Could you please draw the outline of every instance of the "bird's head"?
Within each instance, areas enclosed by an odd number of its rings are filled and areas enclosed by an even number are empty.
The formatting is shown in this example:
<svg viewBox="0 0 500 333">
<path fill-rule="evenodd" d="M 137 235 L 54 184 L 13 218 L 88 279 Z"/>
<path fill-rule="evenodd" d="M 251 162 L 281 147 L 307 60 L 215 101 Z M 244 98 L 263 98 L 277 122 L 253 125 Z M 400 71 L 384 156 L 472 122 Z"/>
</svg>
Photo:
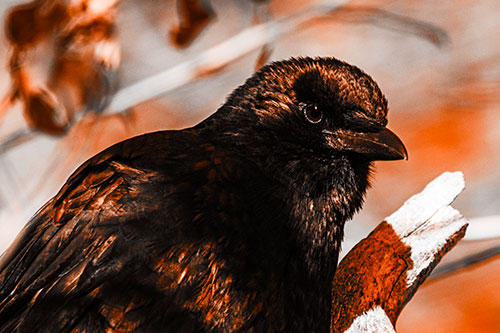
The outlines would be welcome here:
<svg viewBox="0 0 500 333">
<path fill-rule="evenodd" d="M 256 73 L 230 95 L 226 103 L 214 116 L 232 124 L 219 130 L 258 165 L 296 188 L 302 188 L 309 197 L 334 192 L 348 205 L 358 209 L 367 186 L 370 163 L 376 160 L 395 160 L 407 158 L 407 152 L 401 140 L 387 128 L 387 100 L 371 77 L 356 67 L 334 58 L 295 58 L 269 64 Z"/>
<path fill-rule="evenodd" d="M 265 66 L 231 94 L 225 104 L 212 116 L 200 125 L 208 129 L 219 142 L 236 153 L 243 162 L 242 169 L 249 171 L 256 169 L 264 175 L 265 181 L 255 181 L 260 188 L 254 192 L 269 191 L 271 196 L 277 196 L 284 209 L 273 209 L 288 214 L 284 220 L 293 232 L 297 244 L 304 249 L 305 260 L 311 272 L 323 271 L 326 276 L 333 276 L 338 251 L 343 234 L 344 223 L 361 207 L 366 189 L 372 161 L 407 159 L 407 152 L 401 140 L 387 128 L 387 101 L 372 78 L 356 67 L 333 58 L 294 58 Z"/>
</svg>

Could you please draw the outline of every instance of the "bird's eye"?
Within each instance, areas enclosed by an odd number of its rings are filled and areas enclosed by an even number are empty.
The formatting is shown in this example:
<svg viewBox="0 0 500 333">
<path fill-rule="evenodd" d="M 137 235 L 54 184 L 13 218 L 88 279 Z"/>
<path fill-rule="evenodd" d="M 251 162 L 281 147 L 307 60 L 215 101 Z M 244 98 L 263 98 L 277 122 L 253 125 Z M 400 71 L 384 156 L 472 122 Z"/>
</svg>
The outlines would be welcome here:
<svg viewBox="0 0 500 333">
<path fill-rule="evenodd" d="M 323 118 L 323 114 L 321 110 L 317 105 L 311 104 L 305 104 L 302 108 L 303 113 L 305 117 L 310 123 L 317 124 L 321 122 Z"/>
</svg>

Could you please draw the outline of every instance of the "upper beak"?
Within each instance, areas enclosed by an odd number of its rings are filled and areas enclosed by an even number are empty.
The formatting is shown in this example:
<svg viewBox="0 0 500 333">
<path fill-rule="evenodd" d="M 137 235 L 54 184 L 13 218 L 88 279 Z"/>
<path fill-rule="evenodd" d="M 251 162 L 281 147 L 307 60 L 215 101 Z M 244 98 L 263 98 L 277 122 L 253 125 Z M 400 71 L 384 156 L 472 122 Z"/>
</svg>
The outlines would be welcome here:
<svg viewBox="0 0 500 333">
<path fill-rule="evenodd" d="M 408 159 L 408 155 L 405 147 L 401 140 L 393 132 L 385 128 L 378 132 L 372 132 L 364 133 L 345 130 L 339 130 L 334 132 L 324 131 L 327 136 L 328 144 L 334 148 L 349 151 L 361 154 L 373 161 L 378 160 L 393 160 Z"/>
</svg>

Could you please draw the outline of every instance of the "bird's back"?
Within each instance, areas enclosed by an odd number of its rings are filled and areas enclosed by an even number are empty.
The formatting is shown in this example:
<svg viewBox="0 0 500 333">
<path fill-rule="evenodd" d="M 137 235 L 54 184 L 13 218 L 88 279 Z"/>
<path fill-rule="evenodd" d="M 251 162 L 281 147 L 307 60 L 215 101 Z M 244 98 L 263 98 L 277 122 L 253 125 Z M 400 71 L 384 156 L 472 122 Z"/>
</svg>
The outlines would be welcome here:
<svg viewBox="0 0 500 333">
<path fill-rule="evenodd" d="M 241 329 L 255 324 L 259 317 L 266 317 L 273 301 L 276 320 L 288 310 L 280 308 L 279 289 L 284 287 L 278 275 L 285 273 L 283 263 L 288 255 L 287 231 L 279 229 L 271 220 L 282 218 L 278 215 L 280 203 L 271 192 L 268 197 L 260 188 L 271 187 L 271 182 L 248 164 L 243 168 L 239 159 L 233 159 L 230 152 L 199 138 L 199 132 L 192 130 L 151 133 L 115 145 L 86 162 L 69 179 L 60 192 L 35 215 L 2 258 L 0 264 L 0 331 L 70 331 L 74 329 L 97 331 L 109 329 L 124 330 L 164 330 Z"/>
</svg>

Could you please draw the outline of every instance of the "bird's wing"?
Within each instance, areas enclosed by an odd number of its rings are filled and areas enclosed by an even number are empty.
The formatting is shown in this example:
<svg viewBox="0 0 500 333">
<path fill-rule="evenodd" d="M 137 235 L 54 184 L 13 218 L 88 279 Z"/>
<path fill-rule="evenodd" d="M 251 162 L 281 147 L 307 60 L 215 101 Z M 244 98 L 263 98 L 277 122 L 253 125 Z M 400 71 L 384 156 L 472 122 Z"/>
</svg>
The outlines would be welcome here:
<svg viewBox="0 0 500 333">
<path fill-rule="evenodd" d="M 138 266 L 152 258 L 148 247 L 159 231 L 145 222 L 151 219 L 152 212 L 159 210 L 158 203 L 162 199 L 154 197 L 156 192 L 147 190 L 156 183 L 165 181 L 156 172 L 133 167 L 134 163 L 126 163 L 118 159 L 130 157 L 126 145 L 103 152 L 85 163 L 72 175 L 58 194 L 43 207 L 26 226 L 13 244 L 0 259 L 0 331 L 69 331 L 75 328 L 83 328 L 88 331 L 99 331 L 107 328 L 131 330 L 141 325 L 141 319 L 124 318 L 124 314 L 144 305 L 146 301 L 132 295 L 120 295 L 118 291 L 135 287 L 134 274 L 141 269 L 147 272 L 135 275 L 147 277 L 148 268 Z M 114 280 L 131 282 L 129 286 L 117 285 Z M 117 291 L 103 290 L 115 286 Z"/>
</svg>

